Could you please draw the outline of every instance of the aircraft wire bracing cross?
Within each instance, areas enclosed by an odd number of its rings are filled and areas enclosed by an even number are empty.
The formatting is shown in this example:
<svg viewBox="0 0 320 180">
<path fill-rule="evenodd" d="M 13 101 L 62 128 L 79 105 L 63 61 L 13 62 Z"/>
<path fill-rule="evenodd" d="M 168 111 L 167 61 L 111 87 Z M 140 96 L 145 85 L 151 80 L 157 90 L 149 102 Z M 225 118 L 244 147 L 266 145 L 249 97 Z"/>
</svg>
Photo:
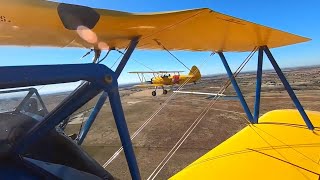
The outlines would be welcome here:
<svg viewBox="0 0 320 180">
<path fill-rule="evenodd" d="M 319 141 L 317 134 L 320 112 L 305 111 L 269 49 L 305 42 L 310 39 L 219 13 L 207 8 L 196 9 L 164 13 L 148 14 L 139 14 L 99 9 L 76 5 L 38 0 L 27 1 L 23 0 L 3 1 L 0 7 L 1 17 L 0 45 L 6 46 L 51 47 L 65 47 L 90 48 L 95 52 L 94 63 L 86 64 L 47 65 L 0 67 L 0 87 L 3 89 L 81 81 L 85 81 L 53 110 L 44 116 L 42 121 L 30 118 L 34 124 L 30 129 L 18 125 L 18 129 L 23 128 L 21 137 L 13 140 L 7 137 L 8 131 L 17 129 L 14 123 L 21 123 L 21 121 L 8 121 L 13 117 L 25 117 L 26 112 L 20 112 L 0 113 L 4 117 L 2 129 L 0 156 L 1 160 L 0 175 L 9 179 L 25 177 L 63 178 L 63 175 L 73 174 L 73 178 L 80 177 L 103 178 L 107 179 L 112 177 L 105 169 L 89 156 L 70 138 L 57 131 L 56 127 L 94 97 L 103 92 L 85 124 L 79 133 L 78 144 L 82 143 L 107 98 L 108 97 L 132 179 L 137 180 L 141 178 L 124 115 L 119 94 L 118 79 L 129 59 L 134 49 L 175 51 L 176 50 L 217 52 L 226 70 L 231 83 L 250 122 L 256 125 L 245 128 L 220 145 L 218 149 L 213 149 L 186 168 L 172 177 L 172 179 L 200 179 L 206 178 L 216 179 L 224 177 L 250 179 L 253 173 L 246 173 L 248 162 L 265 168 L 255 168 L 255 174 L 260 173 L 262 178 L 272 179 L 287 176 L 293 177 L 300 176 L 319 179 L 319 164 L 314 164 L 319 156 L 319 147 L 309 145 Z M 253 47 L 258 47 L 258 56 L 256 94 L 254 106 L 254 113 L 252 114 L 225 57 L 224 52 L 244 52 L 251 51 Z M 269 59 L 295 106 L 297 110 L 285 110 L 271 111 L 260 117 L 260 105 L 263 53 Z M 115 71 L 101 64 L 97 64 L 102 50 L 126 49 L 127 49 Z M 44 138 L 50 139 L 53 134 L 69 147 L 60 151 L 71 150 L 69 156 L 77 154 L 72 162 L 67 158 L 61 158 L 59 151 L 53 151 L 54 148 L 62 148 L 51 144 L 36 149 L 38 153 L 30 153 L 37 143 L 43 143 Z M 274 146 L 292 158 L 293 164 L 298 164 L 303 168 L 303 173 L 283 164 L 270 158 L 278 154 L 267 154 Z M 252 134 L 252 129 L 262 132 L 271 131 L 273 136 L 266 136 L 270 141 L 277 137 L 278 141 L 271 146 L 261 147 L 261 143 Z M 245 153 L 245 161 L 243 153 L 228 158 L 228 163 L 219 160 L 211 161 L 206 160 L 219 156 L 240 151 Z M 181 78 L 173 78 L 163 77 L 172 83 Z M 193 75 L 194 82 L 200 78 L 201 74 L 197 76 Z M 153 83 L 156 88 L 165 84 L 161 83 Z M 56 159 L 48 160 L 53 154 L 58 155 Z M 83 167 L 75 168 L 79 165 L 73 161 L 80 162 Z M 263 161 L 259 161 L 264 153 L 270 156 L 264 156 Z M 26 18 L 25 13 L 29 16 L 38 18 Z M 268 168 L 277 173 L 269 173 Z M 31 38 L 35 33 L 38 38 Z M 65 170 L 57 172 L 56 168 Z M 189 73 L 185 79 L 191 78 Z M 159 46 L 160 42 L 166 46 Z M 18 134 L 13 133 L 16 138 Z M 42 150 L 46 147 L 53 147 Z"/>
</svg>

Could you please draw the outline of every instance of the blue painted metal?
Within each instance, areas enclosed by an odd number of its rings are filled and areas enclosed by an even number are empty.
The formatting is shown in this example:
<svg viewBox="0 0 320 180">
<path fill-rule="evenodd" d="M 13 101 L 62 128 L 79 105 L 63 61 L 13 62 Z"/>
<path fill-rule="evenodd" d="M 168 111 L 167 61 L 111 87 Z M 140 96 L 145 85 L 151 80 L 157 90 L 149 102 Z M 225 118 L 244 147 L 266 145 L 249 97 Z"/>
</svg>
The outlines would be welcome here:
<svg viewBox="0 0 320 180">
<path fill-rule="evenodd" d="M 77 142 L 80 146 L 81 145 L 91 127 L 97 116 L 102 107 L 106 100 L 108 96 L 109 95 L 105 92 L 104 92 L 99 99 L 93 110 L 81 131 L 80 130 L 79 138 Z M 124 55 L 118 66 L 116 70 L 116 77 L 118 78 L 125 66 L 133 52 L 138 43 L 139 38 L 137 37 L 132 39 L 130 43 L 128 49 Z M 110 51 L 108 51 L 107 55 L 108 55 Z M 101 61 L 97 62 L 100 63 Z"/>
<path fill-rule="evenodd" d="M 1 74 L 6 74 L 6 76 L 0 76 L 0 89 L 22 87 L 39 85 L 43 85 L 61 83 L 73 82 L 81 80 L 92 82 L 99 84 L 103 87 L 105 82 L 104 79 L 106 75 L 115 76 L 115 73 L 104 65 L 100 64 L 95 64 L 92 63 L 88 64 L 75 64 L 53 65 L 47 65 L 25 66 L 18 66 L 4 67 L 0 67 Z"/>
<path fill-rule="evenodd" d="M 258 63 L 257 70 L 256 87 L 256 92 L 254 108 L 254 123 L 258 123 L 259 115 L 260 105 L 261 87 L 262 74 L 263 56 L 263 50 L 260 46 L 259 48 L 258 53 Z"/>
<path fill-rule="evenodd" d="M 21 159 L 15 158 L 12 159 L 4 160 L 1 161 L 0 166 L 0 173 L 1 179 L 25 179 L 40 180 L 44 178 L 45 175 L 48 179 L 54 179 L 55 177 L 44 171 L 41 168 L 30 166 L 29 165 L 24 163 L 24 161 L 20 158 Z"/>
<path fill-rule="evenodd" d="M 101 180 L 101 178 L 100 178 L 95 175 L 78 170 L 64 165 L 51 163 L 29 158 L 23 157 L 24 163 L 27 164 L 35 169 L 35 167 L 37 171 L 41 171 L 46 172 L 46 175 L 52 175 L 46 178 L 51 179 L 64 179 L 67 177 L 71 177 L 78 180 L 89 180 L 87 179 L 94 180 Z"/>
<path fill-rule="evenodd" d="M 130 57 L 137 45 L 139 41 L 139 38 L 141 37 L 136 37 L 132 39 L 127 50 L 124 55 L 120 62 L 120 63 L 117 68 L 115 72 L 118 79 L 118 77 L 119 77 L 121 73 L 128 61 Z"/>
<path fill-rule="evenodd" d="M 309 118 L 305 112 L 303 107 L 297 97 L 294 92 L 280 68 L 277 63 L 272 54 L 267 46 L 263 46 L 263 49 L 270 61 L 279 77 L 288 93 L 294 103 L 296 107 L 300 113 L 306 124 L 309 129 L 313 131 L 314 127 Z"/>
<path fill-rule="evenodd" d="M 44 136 L 54 128 L 61 122 L 86 103 L 93 98 L 102 91 L 96 84 L 87 82 L 80 88 L 72 94 L 67 97 L 59 106 L 48 114 L 43 121 L 40 121 L 37 125 L 30 129 L 24 137 L 14 145 L 13 150 L 18 154 L 22 154 L 30 146 Z"/>
<path fill-rule="evenodd" d="M 28 132 L 22 140 L 16 143 L 12 149 L 16 152 L 21 153 L 31 145 L 31 144 L 39 139 L 78 109 L 98 94 L 104 89 L 110 88 L 111 84 L 107 84 L 105 78 L 109 76 L 114 79 L 115 75 L 110 69 L 103 65 L 95 64 L 90 63 L 90 64 L 59 65 L 37 66 L 15 67 L 0 67 L 0 72 L 5 71 L 5 73 L 12 74 L 12 76 L 0 76 L 0 87 L 4 88 L 37 85 L 43 84 L 42 85 L 67 82 L 86 80 L 90 82 L 85 83 L 62 102 L 61 105 L 48 114 L 44 120 L 40 122 Z"/>
<path fill-rule="evenodd" d="M 121 102 L 120 96 L 119 93 L 118 88 L 117 86 L 112 89 L 108 90 L 109 99 L 112 110 L 115 120 L 115 121 L 120 137 L 124 151 L 132 178 L 134 180 L 139 180 L 141 179 L 139 170 L 134 152 L 128 129 L 122 107 Z"/>
<path fill-rule="evenodd" d="M 103 106 L 108 96 L 109 95 L 105 92 L 103 92 L 95 106 L 92 111 L 88 119 L 81 130 L 79 134 L 79 136 L 77 140 L 77 144 L 81 145 L 83 142 L 92 125 L 101 109 Z"/>
<path fill-rule="evenodd" d="M 253 119 L 253 117 L 244 98 L 240 89 L 235 79 L 231 70 L 223 53 L 222 52 L 218 52 L 218 56 L 219 55 L 222 62 L 227 72 L 229 78 L 235 90 L 243 108 L 247 116 L 249 121 L 252 123 L 254 122 Z"/>
<path fill-rule="evenodd" d="M 14 144 L 11 149 L 15 154 L 22 154 L 34 143 L 44 136 L 53 129 L 61 122 L 90 100 L 100 93 L 103 89 L 109 94 L 103 93 L 103 94 L 94 110 L 94 112 L 91 116 L 87 125 L 84 129 L 82 136 L 84 138 L 96 116 L 103 105 L 108 95 L 110 96 L 110 103 L 123 147 L 131 174 L 132 179 L 140 179 L 140 174 L 134 153 L 127 125 L 125 120 L 118 89 L 117 79 L 122 71 L 138 42 L 138 38 L 133 39 L 130 44 L 130 45 L 115 73 L 104 65 L 92 64 L 52 65 L 26 66 L 0 67 L 0 72 L 4 74 L 10 74 L 13 76 L 0 76 L 0 88 L 10 88 L 61 83 L 83 80 L 89 81 L 85 83 L 70 95 L 55 109 L 48 114 L 43 121 L 41 121 L 27 132 L 26 135 Z"/>
</svg>

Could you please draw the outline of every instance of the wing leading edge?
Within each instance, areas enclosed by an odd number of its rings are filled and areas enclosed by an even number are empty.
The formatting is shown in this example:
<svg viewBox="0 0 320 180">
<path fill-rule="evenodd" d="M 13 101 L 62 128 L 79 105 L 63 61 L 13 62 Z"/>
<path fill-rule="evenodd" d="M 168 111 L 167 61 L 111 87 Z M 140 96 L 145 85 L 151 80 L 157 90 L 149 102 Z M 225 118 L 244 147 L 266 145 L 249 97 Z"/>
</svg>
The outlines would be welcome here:
<svg viewBox="0 0 320 180">
<path fill-rule="evenodd" d="M 259 120 L 259 124 L 251 125 L 248 126 L 204 155 L 171 178 L 172 179 L 318 179 L 320 171 L 319 168 L 319 155 L 320 150 L 319 124 L 320 112 L 307 111 L 308 116 L 316 127 L 314 132 L 309 130 L 304 123 L 302 118 L 297 110 L 274 110 L 263 115 Z"/>
<path fill-rule="evenodd" d="M 304 42 L 310 39 L 246 21 L 241 19 L 219 13 L 206 8 L 172 12 L 144 14 L 138 14 L 107 10 L 97 9 L 86 7 L 67 4 L 36 0 L 13 0 L 2 2 L 0 9 L 6 21 L 1 21 L 0 45 L 31 46 L 68 47 L 80 47 L 105 49 L 109 47 L 121 48 L 125 48 L 133 37 L 141 37 L 137 49 L 162 50 L 162 48 L 157 42 L 161 43 L 169 50 L 212 51 L 212 50 L 227 51 L 250 51 L 256 46 L 267 45 L 271 48 L 278 47 Z"/>
</svg>

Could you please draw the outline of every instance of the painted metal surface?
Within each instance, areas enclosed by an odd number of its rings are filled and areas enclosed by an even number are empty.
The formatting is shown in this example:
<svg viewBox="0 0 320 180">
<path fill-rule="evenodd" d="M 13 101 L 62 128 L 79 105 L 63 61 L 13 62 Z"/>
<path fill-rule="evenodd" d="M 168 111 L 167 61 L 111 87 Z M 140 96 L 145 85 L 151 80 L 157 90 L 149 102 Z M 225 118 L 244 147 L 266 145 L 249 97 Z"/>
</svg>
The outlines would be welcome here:
<svg viewBox="0 0 320 180">
<path fill-rule="evenodd" d="M 117 128 L 122 144 L 127 161 L 131 175 L 132 179 L 135 180 L 139 180 L 141 179 L 139 170 L 134 152 L 131 141 L 129 132 L 127 126 L 124 114 L 121 103 L 120 95 L 119 94 L 118 87 L 113 87 L 113 88 L 107 91 L 109 96 L 109 99 L 111 107 L 114 117 Z"/>
<path fill-rule="evenodd" d="M 103 92 L 100 97 L 98 101 L 92 111 L 89 117 L 85 123 L 79 134 L 77 141 L 77 144 L 80 145 L 82 144 L 86 136 L 95 120 L 98 114 L 103 106 L 105 102 L 108 97 L 108 94 L 105 92 Z"/>
<path fill-rule="evenodd" d="M 118 78 L 126 65 L 129 59 L 139 42 L 139 37 L 134 37 L 130 42 L 129 46 L 127 50 L 121 60 L 118 66 L 115 71 L 116 77 L 117 78 Z"/>
<path fill-rule="evenodd" d="M 258 63 L 257 68 L 256 85 L 256 93 L 255 98 L 254 111 L 254 115 L 253 119 L 254 119 L 253 123 L 258 123 L 260 107 L 261 89 L 262 74 L 263 58 L 263 50 L 260 46 L 258 52 Z"/>
<path fill-rule="evenodd" d="M 103 88 L 105 85 L 105 79 L 104 81 L 105 75 L 114 76 L 114 72 L 108 68 L 104 65 L 100 64 L 94 64 L 91 63 L 87 64 L 75 64 L 53 65 L 46 65 L 24 66 L 20 66 L 0 67 L 0 72 L 3 74 L 11 74 L 6 76 L 0 76 L 0 89 L 22 87 L 40 85 L 55 84 L 60 83 L 75 82 L 81 80 L 83 80 L 95 83 Z"/>
<path fill-rule="evenodd" d="M 222 52 L 218 52 L 218 54 L 227 72 L 229 78 L 235 90 L 243 108 L 247 116 L 249 121 L 253 123 L 254 122 L 253 119 L 251 112 L 247 104 L 239 87 L 234 77 L 232 72 L 224 55 Z"/>
<path fill-rule="evenodd" d="M 60 107 L 55 109 L 48 114 L 43 121 L 40 121 L 37 125 L 30 129 L 26 135 L 19 141 L 14 145 L 13 149 L 17 154 L 21 154 L 30 146 L 44 136 L 54 128 L 62 121 L 68 117 L 74 112 L 102 91 L 101 88 L 97 88 L 94 83 L 86 83 L 80 88 L 72 94 L 67 97 L 59 106 Z"/>
<path fill-rule="evenodd" d="M 263 49 L 270 61 L 279 77 L 288 93 L 293 102 L 300 113 L 307 126 L 311 131 L 312 129 L 313 131 L 314 127 L 307 114 L 306 114 L 304 109 L 294 92 L 286 78 L 282 72 L 281 69 L 274 58 L 269 49 L 267 46 L 263 46 Z"/>
<path fill-rule="evenodd" d="M 34 168 L 38 168 L 37 171 L 42 171 L 47 173 L 45 174 L 51 174 L 51 178 L 47 177 L 49 179 L 58 179 L 69 180 L 73 179 L 80 180 L 100 180 L 102 179 L 92 174 L 69 167 L 64 165 L 51 163 L 38 160 L 24 157 L 25 158 L 21 158 L 25 161 L 20 163 L 24 163 L 30 166 Z"/>
<path fill-rule="evenodd" d="M 5 15 L 3 24 L 1 45 L 41 46 L 64 47 L 96 47 L 102 49 L 107 46 L 124 49 L 132 37 L 144 37 L 140 39 L 136 38 L 131 41 L 127 51 L 115 72 L 105 67 L 91 64 L 77 65 L 10 67 L 0 67 L 1 74 L 11 74 L 12 76 L 0 76 L 0 88 L 7 88 L 70 82 L 85 80 L 92 83 L 86 83 L 69 97 L 56 109 L 49 114 L 46 119 L 30 130 L 20 143 L 15 145 L 14 149 L 17 153 L 21 153 L 29 146 L 43 136 L 71 114 L 103 90 L 107 91 L 110 98 L 110 103 L 114 116 L 130 170 L 133 179 L 140 179 L 140 175 L 122 108 L 116 80 L 124 68 L 131 54 L 136 47 L 140 49 L 161 49 L 154 40 L 161 42 L 170 50 L 190 50 L 194 51 L 215 50 L 220 51 L 219 55 L 223 63 L 234 88 L 249 119 L 252 123 L 257 122 L 259 111 L 260 90 L 257 86 L 257 90 L 254 119 L 238 85 L 222 52 L 227 51 L 250 51 L 253 47 L 267 44 L 271 48 L 308 41 L 309 39 L 249 22 L 213 11 L 209 9 L 199 9 L 167 13 L 137 15 L 128 13 L 97 9 L 83 8 L 89 11 L 96 12 L 100 18 L 91 26 L 78 28 L 74 31 L 68 31 L 58 15 L 58 3 L 43 1 L 31 1 L 27 3 L 23 0 L 6 1 L 0 8 Z M 264 50 L 274 67 L 309 129 L 314 128 L 308 117 L 266 45 Z M 95 112 L 92 116 L 92 122 L 106 99 L 106 95 L 98 101 Z M 275 119 L 289 117 L 297 120 L 296 115 L 283 113 L 273 117 Z M 233 172 L 226 175 L 236 174 L 236 178 L 247 170 L 252 170 L 244 166 L 239 167 L 239 174 Z M 36 17 L 44 17 L 36 22 L 25 18 L 24 13 Z M 176 27 L 177 19 L 189 20 Z M 230 162 L 225 161 L 228 166 L 217 172 L 229 171 Z M 24 33 L 12 30 L 13 26 L 24 29 Z M 83 31 L 89 32 L 90 38 L 83 36 Z M 113 80 L 112 84 L 106 86 L 106 80 Z M 293 130 L 288 130 L 288 134 L 293 133 L 302 134 Z M 30 35 L 37 34 L 37 38 L 30 39 Z M 200 173 L 208 178 L 208 174 L 203 173 L 201 168 Z M 116 26 L 119 24 L 126 24 L 126 27 Z M 111 30 L 106 31 L 107 26 L 112 26 Z M 319 140 L 311 136 L 310 141 Z M 206 24 L 207 28 L 202 28 L 201 24 Z M 89 131 L 91 121 L 85 131 Z M 255 154 L 252 159 L 259 159 Z M 207 166 L 204 171 L 208 173 Z M 284 132 L 279 130 L 274 133 Z M 227 36 L 228 42 L 224 42 Z M 97 39 L 94 43 L 91 39 Z M 230 165 L 238 165 L 236 162 Z M 16 11 L 22 12 L 17 15 Z M 5 37 L 16 37 L 6 39 Z M 112 37 L 111 39 L 101 37 Z M 141 43 L 137 46 L 139 40 Z M 261 86 L 261 77 L 259 83 Z M 243 142 L 241 146 L 247 143 Z M 169 27 L 170 31 L 166 31 Z M 287 128 L 295 128 L 290 126 Z"/>
<path fill-rule="evenodd" d="M 111 106 L 127 159 L 130 171 L 133 179 L 140 179 L 139 169 L 138 168 L 130 138 L 121 104 L 116 77 L 118 77 L 115 73 L 105 66 L 97 64 L 77 64 L 75 65 L 60 65 L 38 66 L 10 67 L 0 67 L 1 71 L 7 74 L 13 74 L 13 76 L 0 76 L 0 84 L 1 88 L 21 87 L 23 86 L 42 85 L 77 81 L 82 80 L 90 81 L 83 84 L 60 104 L 58 108 L 55 109 L 46 116 L 45 119 L 29 130 L 25 136 L 13 146 L 12 150 L 17 154 L 21 154 L 30 146 L 48 133 L 52 129 L 78 109 L 98 94 L 103 90 L 107 91 L 108 93 L 103 93 L 89 119 L 88 123 L 82 132 L 80 145 L 94 120 L 109 94 L 111 96 L 110 101 Z M 133 50 L 130 50 L 123 60 L 123 62 L 128 60 Z M 123 67 L 117 68 L 119 73 L 121 73 Z M 131 47 L 134 48 L 136 44 Z"/>
<path fill-rule="evenodd" d="M 108 76 L 115 77 L 114 72 L 105 66 L 97 64 L 74 64 L 70 65 L 51 65 L 29 66 L 0 67 L 0 71 L 6 74 L 11 74 L 11 76 L 0 76 L 0 88 L 7 88 L 51 84 L 77 81 L 82 80 L 86 80 L 90 82 L 84 84 L 63 101 L 60 106 L 49 113 L 44 120 L 40 122 L 34 127 L 18 142 L 14 145 L 13 150 L 18 153 L 22 152 L 29 146 L 47 133 L 83 105 L 102 91 L 102 89 L 112 85 L 110 85 L 105 82 L 105 77 Z"/>
<path fill-rule="evenodd" d="M 137 37 L 132 39 L 127 50 L 124 55 L 116 69 L 114 79 L 109 80 L 112 81 L 112 86 L 105 90 L 108 92 L 103 92 L 89 117 L 81 131 L 79 135 L 79 138 L 77 143 L 81 145 L 86 136 L 90 129 L 90 128 L 104 104 L 107 98 L 111 95 L 110 99 L 109 99 L 117 127 L 119 134 L 124 150 L 126 156 L 132 179 L 140 179 L 140 174 L 139 170 L 133 149 L 132 144 L 127 126 L 124 115 L 120 98 L 118 90 L 117 79 L 120 75 L 128 61 L 139 41 L 139 37 Z"/>
</svg>

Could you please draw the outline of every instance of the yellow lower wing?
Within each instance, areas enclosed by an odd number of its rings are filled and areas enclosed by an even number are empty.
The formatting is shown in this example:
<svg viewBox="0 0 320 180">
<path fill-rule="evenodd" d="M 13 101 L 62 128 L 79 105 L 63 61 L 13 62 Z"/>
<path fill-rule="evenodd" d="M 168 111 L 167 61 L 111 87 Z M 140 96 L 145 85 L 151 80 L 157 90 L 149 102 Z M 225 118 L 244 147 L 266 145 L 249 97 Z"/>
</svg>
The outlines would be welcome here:
<svg viewBox="0 0 320 180">
<path fill-rule="evenodd" d="M 298 111 L 294 110 L 276 110 L 267 113 L 259 119 L 259 124 L 248 126 L 203 156 L 175 175 L 170 179 L 269 179 L 319 179 L 319 175 L 320 171 L 319 167 L 320 143 L 320 134 L 319 130 L 320 122 L 320 112 L 306 111 L 309 117 L 315 127 L 315 131 L 310 131 L 306 126 Z"/>
<path fill-rule="evenodd" d="M 165 85 L 161 84 L 138 84 L 140 85 L 136 85 L 133 87 L 140 88 L 146 88 L 157 87 L 161 87 Z"/>
</svg>

